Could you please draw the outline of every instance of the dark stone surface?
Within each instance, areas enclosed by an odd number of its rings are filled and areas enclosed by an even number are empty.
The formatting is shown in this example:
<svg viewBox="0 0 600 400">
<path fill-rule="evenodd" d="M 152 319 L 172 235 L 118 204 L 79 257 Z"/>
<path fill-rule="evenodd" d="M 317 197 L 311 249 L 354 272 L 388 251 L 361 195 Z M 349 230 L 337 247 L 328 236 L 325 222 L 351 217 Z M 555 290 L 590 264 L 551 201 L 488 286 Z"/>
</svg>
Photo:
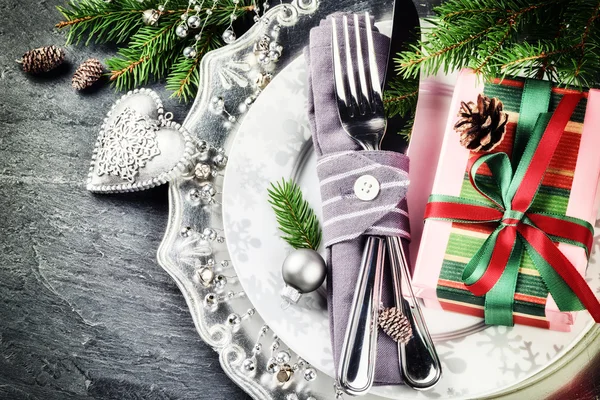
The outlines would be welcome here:
<svg viewBox="0 0 600 400">
<path fill-rule="evenodd" d="M 167 192 L 162 188 L 139 194 L 99 196 L 88 193 L 84 186 L 92 150 L 101 121 L 117 95 L 106 85 L 95 91 L 79 95 L 70 87 L 70 78 L 77 65 L 91 55 L 105 60 L 114 50 L 103 46 L 69 47 L 68 55 L 69 64 L 48 76 L 32 77 L 23 73 L 14 61 L 29 49 L 45 45 L 64 43 L 64 35 L 52 29 L 59 16 L 54 6 L 66 2 L 61 0 L 0 0 L 0 399 L 242 399 L 248 397 L 221 371 L 216 354 L 200 340 L 183 298 L 175 284 L 156 262 L 155 255 L 167 222 Z M 168 99 L 168 94 L 158 87 L 168 110 L 174 111 L 176 120 L 182 121 L 188 108 Z M 420 4 L 419 10 L 424 13 L 430 8 Z"/>
</svg>

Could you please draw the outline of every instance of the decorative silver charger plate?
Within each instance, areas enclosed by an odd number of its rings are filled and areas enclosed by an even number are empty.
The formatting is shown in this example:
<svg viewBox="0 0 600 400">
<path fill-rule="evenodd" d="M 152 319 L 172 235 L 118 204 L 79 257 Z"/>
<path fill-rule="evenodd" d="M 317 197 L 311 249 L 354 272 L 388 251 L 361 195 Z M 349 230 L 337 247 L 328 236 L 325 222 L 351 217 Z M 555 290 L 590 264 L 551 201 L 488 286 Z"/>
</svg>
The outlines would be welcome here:
<svg viewBox="0 0 600 400">
<path fill-rule="evenodd" d="M 197 329 L 202 339 L 219 353 L 221 366 L 231 379 L 255 399 L 270 399 L 301 400 L 335 398 L 334 381 L 324 374 L 318 374 L 318 379 L 312 381 L 314 370 L 285 346 L 264 323 L 244 294 L 231 265 L 227 245 L 223 238 L 220 190 L 224 176 L 219 175 L 214 178 L 216 193 L 213 201 L 206 202 L 197 196 L 202 185 L 190 175 L 183 176 L 170 183 L 169 195 L 170 209 L 167 230 L 158 251 L 158 261 L 176 282 L 185 297 Z M 192 136 L 228 151 L 245 112 L 259 93 L 261 85 L 295 59 L 308 40 L 308 30 L 323 18 L 345 4 L 319 4 L 317 0 L 295 0 L 289 4 L 282 4 L 270 9 L 256 25 L 234 43 L 206 55 L 200 65 L 201 89 L 184 124 Z M 589 361 L 600 340 L 600 330 L 595 326 L 578 346 L 547 369 L 502 395 L 496 394 L 494 398 L 533 398 L 525 392 L 550 394 L 557 390 Z M 284 46 L 282 54 L 277 62 L 267 62 L 259 57 L 266 36 Z M 277 378 L 272 359 L 281 354 L 290 354 L 289 360 L 279 357 L 278 361 L 290 366 L 289 380 L 282 384 Z M 256 238 L 243 241 L 246 246 L 254 246 Z M 240 235 L 249 234 L 240 228 Z"/>
</svg>

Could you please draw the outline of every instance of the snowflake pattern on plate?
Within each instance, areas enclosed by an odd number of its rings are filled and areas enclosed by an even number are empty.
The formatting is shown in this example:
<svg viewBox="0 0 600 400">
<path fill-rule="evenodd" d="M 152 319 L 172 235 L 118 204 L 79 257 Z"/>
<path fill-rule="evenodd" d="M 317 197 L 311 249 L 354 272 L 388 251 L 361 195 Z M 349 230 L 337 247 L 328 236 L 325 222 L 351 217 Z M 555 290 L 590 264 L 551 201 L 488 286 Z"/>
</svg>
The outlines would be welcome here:
<svg viewBox="0 0 600 400">
<path fill-rule="evenodd" d="M 144 167 L 149 160 L 161 153 L 155 136 L 158 127 L 148 116 L 140 114 L 128 107 L 119 115 L 111 125 L 107 127 L 101 141 L 101 146 L 97 158 L 97 174 L 101 176 L 105 174 L 117 176 L 132 183 L 134 182 L 140 168 Z"/>
</svg>

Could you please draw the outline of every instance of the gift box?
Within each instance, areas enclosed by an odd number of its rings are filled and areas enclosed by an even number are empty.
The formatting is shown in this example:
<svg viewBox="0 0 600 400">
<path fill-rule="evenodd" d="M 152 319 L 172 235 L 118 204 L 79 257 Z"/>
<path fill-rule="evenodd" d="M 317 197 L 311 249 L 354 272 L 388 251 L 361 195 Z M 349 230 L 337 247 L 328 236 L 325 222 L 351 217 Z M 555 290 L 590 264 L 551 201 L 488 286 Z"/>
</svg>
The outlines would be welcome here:
<svg viewBox="0 0 600 400">
<path fill-rule="evenodd" d="M 598 321 L 598 302 L 582 277 L 586 270 L 597 209 L 596 202 L 600 163 L 597 151 L 600 146 L 600 135 L 596 131 L 600 121 L 600 91 L 593 90 L 583 93 L 573 89 L 551 87 L 549 83 L 510 78 L 483 83 L 470 71 L 463 71 L 457 80 L 435 175 L 431 188 L 432 197 L 424 212 L 426 219 L 421 238 L 412 238 L 419 250 L 414 269 L 413 282 L 416 293 L 428 306 L 478 316 L 485 316 L 487 323 L 509 325 L 518 323 L 568 332 L 574 320 L 574 310 L 587 308 Z M 473 153 L 461 146 L 458 133 L 453 130 L 461 102 L 475 101 L 479 93 L 501 99 L 509 116 L 504 140 L 487 155 Z M 415 126 L 412 141 L 419 141 L 408 151 L 412 159 L 428 156 L 414 151 L 424 152 L 426 140 L 418 131 L 424 127 Z M 420 196 L 409 192 L 408 198 L 412 221 L 421 215 L 415 215 L 410 200 Z M 423 175 L 411 165 L 411 181 Z M 420 182 L 420 188 L 427 187 L 428 183 Z"/>
</svg>

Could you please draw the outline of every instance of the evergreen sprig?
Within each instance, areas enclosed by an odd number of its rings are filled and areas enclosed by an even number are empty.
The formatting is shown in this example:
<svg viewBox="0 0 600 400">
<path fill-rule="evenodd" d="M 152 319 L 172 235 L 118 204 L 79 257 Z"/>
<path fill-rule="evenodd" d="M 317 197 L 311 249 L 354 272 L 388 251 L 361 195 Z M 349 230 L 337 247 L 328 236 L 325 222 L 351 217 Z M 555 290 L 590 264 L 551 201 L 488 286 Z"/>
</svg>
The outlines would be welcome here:
<svg viewBox="0 0 600 400">
<path fill-rule="evenodd" d="M 446 72 L 467 67 L 486 78 L 519 75 L 541 78 L 545 76 L 559 84 L 585 86 L 593 86 L 598 83 L 597 67 L 600 63 L 600 0 L 448 0 L 435 9 L 437 16 L 428 21 L 434 26 L 423 31 L 422 40 L 408 51 L 400 53 L 396 59 L 398 72 L 404 76 L 416 77 L 422 70 L 426 75 L 434 74 L 441 70 Z"/>
<path fill-rule="evenodd" d="M 115 87 L 120 90 L 126 90 L 158 80 L 167 79 L 167 88 L 174 91 L 174 96 L 186 102 L 193 99 L 197 91 L 199 82 L 198 69 L 202 55 L 223 45 L 221 34 L 229 25 L 231 13 L 235 13 L 236 19 L 254 10 L 253 0 L 240 0 L 237 5 L 231 0 L 220 0 L 208 18 L 201 37 L 197 44 L 194 37 L 198 30 L 191 30 L 189 35 L 185 38 L 178 37 L 175 32 L 178 25 L 182 23 L 181 15 L 187 11 L 188 0 L 170 0 L 160 18 L 157 26 L 146 26 L 142 20 L 142 15 L 145 10 L 158 8 L 159 0 L 120 0 L 116 1 L 94 0 L 70 0 L 67 6 L 58 8 L 65 20 L 55 25 L 60 29 L 68 28 L 67 43 L 128 43 L 119 49 L 116 57 L 107 60 L 107 65 L 110 70 L 110 79 Z M 199 57 L 187 60 L 182 54 L 184 48 L 195 45 Z M 204 6 L 199 15 L 203 22 L 208 7 Z"/>
<path fill-rule="evenodd" d="M 322 238 L 322 233 L 318 219 L 314 211 L 303 197 L 301 190 L 297 184 L 290 179 L 275 183 L 271 183 L 271 187 L 268 189 L 269 201 L 275 214 L 280 229 L 283 234 L 282 239 L 295 248 L 309 248 L 317 251 Z"/>
</svg>

